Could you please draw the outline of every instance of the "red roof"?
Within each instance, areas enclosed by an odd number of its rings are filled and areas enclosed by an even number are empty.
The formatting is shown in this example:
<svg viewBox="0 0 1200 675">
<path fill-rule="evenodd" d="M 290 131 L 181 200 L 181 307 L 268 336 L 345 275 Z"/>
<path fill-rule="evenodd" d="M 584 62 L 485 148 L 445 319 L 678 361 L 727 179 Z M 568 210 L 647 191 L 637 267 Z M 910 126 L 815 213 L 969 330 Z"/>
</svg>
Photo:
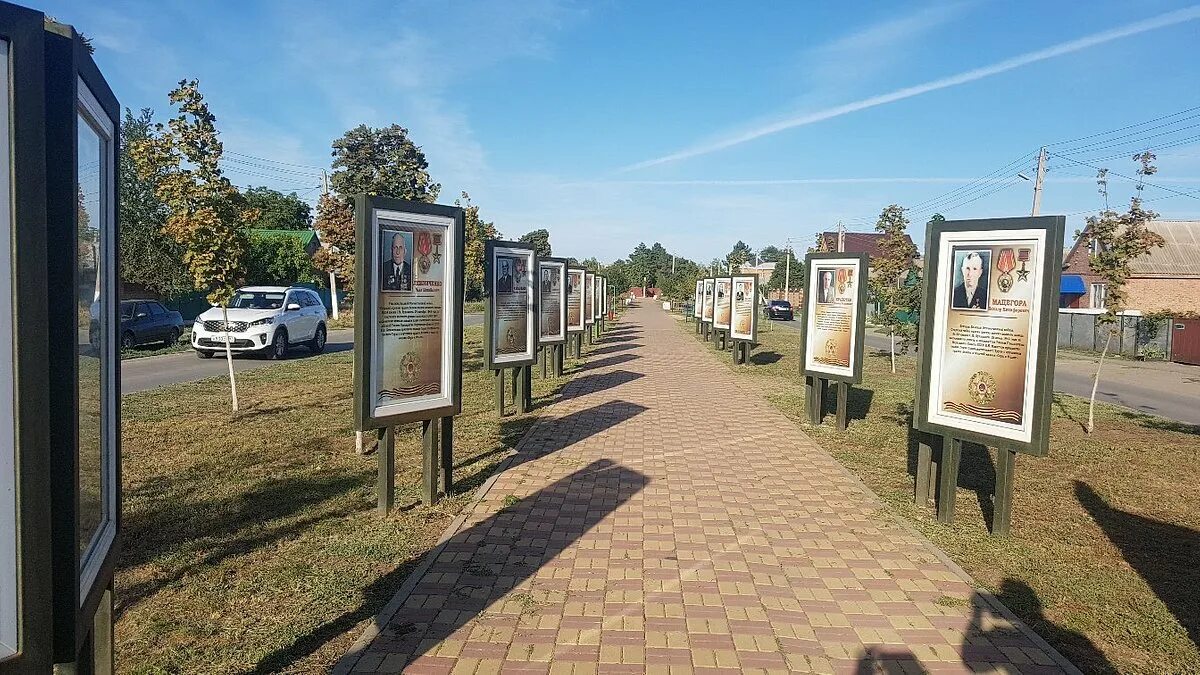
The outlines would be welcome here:
<svg viewBox="0 0 1200 675">
<path fill-rule="evenodd" d="M 845 232 L 843 252 L 856 254 L 865 253 L 871 258 L 881 257 L 880 243 L 885 234 L 879 233 Z M 818 250 L 825 251 L 837 251 L 838 234 L 835 230 L 831 232 L 823 232 L 819 235 L 821 242 Z M 912 244 L 911 237 L 906 234 L 906 238 Z"/>
</svg>

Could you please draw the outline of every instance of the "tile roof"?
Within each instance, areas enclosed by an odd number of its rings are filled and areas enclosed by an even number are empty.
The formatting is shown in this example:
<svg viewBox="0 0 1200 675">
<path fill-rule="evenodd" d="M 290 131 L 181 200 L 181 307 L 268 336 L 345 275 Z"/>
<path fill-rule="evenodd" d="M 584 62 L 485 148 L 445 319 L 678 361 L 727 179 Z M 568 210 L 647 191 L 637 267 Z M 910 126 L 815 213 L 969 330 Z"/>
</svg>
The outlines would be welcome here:
<svg viewBox="0 0 1200 675">
<path fill-rule="evenodd" d="M 846 232 L 844 236 L 844 253 L 865 253 L 871 258 L 879 257 L 882 253 L 879 246 L 884 235 L 880 233 Z M 837 251 L 838 232 L 834 231 L 820 233 L 821 250 L 830 251 Z M 912 242 L 911 237 L 906 234 L 905 236 Z"/>
<path fill-rule="evenodd" d="M 1164 246 L 1152 250 L 1149 255 L 1133 261 L 1130 266 L 1134 276 L 1179 277 L 1200 277 L 1200 221 L 1173 221 L 1162 220 L 1149 222 L 1149 229 L 1161 235 L 1165 240 Z"/>
</svg>

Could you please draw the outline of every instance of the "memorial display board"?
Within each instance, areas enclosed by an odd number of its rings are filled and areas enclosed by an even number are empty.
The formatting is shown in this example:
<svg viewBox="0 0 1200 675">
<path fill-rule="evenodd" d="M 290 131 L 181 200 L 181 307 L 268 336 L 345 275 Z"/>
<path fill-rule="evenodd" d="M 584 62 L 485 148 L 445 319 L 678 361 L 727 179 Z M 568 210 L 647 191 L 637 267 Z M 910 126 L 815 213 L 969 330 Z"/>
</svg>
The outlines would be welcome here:
<svg viewBox="0 0 1200 675">
<path fill-rule="evenodd" d="M 578 268 L 567 268 L 567 330 L 569 334 L 585 330 L 584 297 L 584 290 L 585 270 Z"/>
<path fill-rule="evenodd" d="M 712 324 L 714 316 L 714 278 L 705 278 L 703 289 L 704 302 L 702 310 L 702 321 Z"/>
<path fill-rule="evenodd" d="M 606 276 L 600 276 L 601 292 L 601 318 L 607 319 L 609 312 L 609 299 L 608 294 L 609 290 L 608 285 L 608 281 Z"/>
<path fill-rule="evenodd" d="M 559 344 L 565 342 L 567 330 L 567 263 L 566 259 L 550 258 L 539 259 L 539 344 Z"/>
<path fill-rule="evenodd" d="M 693 317 L 698 319 L 702 317 L 703 301 L 703 279 L 697 279 L 693 304 Z"/>
<path fill-rule="evenodd" d="M 865 254 L 857 255 L 842 253 L 810 253 L 805 257 L 808 282 L 804 299 L 805 326 L 801 341 L 804 375 L 854 384 L 861 382 L 868 260 Z"/>
<path fill-rule="evenodd" d="M 731 277 L 719 277 L 714 280 L 714 296 L 713 327 L 722 330 L 729 330 L 731 322 L 732 299 L 731 295 L 732 281 Z"/>
<path fill-rule="evenodd" d="M 758 317 L 757 305 L 758 291 L 758 275 L 734 275 L 732 279 L 732 296 L 730 337 L 735 340 L 756 342 Z"/>
<path fill-rule="evenodd" d="M 1057 324 L 1064 216 L 941 222 L 929 226 L 926 243 L 925 293 L 921 317 L 922 345 L 914 424 L 920 430 L 1039 456 L 1047 454 Z"/>
<path fill-rule="evenodd" d="M 596 303 L 595 290 L 596 286 L 594 273 L 590 272 L 586 272 L 584 278 L 584 305 L 585 325 L 591 325 L 595 323 L 596 319 Z"/>
<path fill-rule="evenodd" d="M 593 276 L 594 314 L 594 320 L 601 320 L 604 314 L 603 309 L 604 298 L 603 297 L 604 279 L 602 275 L 597 274 Z"/>
<path fill-rule="evenodd" d="M 356 346 L 356 413 L 360 429 L 380 428 L 413 421 L 457 415 L 461 410 L 461 355 L 462 333 L 463 217 L 461 208 L 361 195 L 354 204 L 358 230 L 355 321 L 363 334 Z"/>
<path fill-rule="evenodd" d="M 530 245 L 514 242 L 490 240 L 486 243 L 485 262 L 485 322 L 487 329 L 485 336 L 485 350 L 487 366 L 490 370 L 530 365 L 534 363 L 538 346 L 537 316 L 539 304 L 539 295 L 535 276 L 539 268 L 535 249 Z"/>
</svg>

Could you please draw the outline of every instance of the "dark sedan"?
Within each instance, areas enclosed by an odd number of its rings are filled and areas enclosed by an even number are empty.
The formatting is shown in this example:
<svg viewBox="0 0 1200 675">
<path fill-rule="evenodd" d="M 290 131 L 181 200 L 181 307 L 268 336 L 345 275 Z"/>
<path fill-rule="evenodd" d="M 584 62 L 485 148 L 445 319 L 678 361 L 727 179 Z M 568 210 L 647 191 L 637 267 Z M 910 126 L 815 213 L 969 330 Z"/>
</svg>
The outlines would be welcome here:
<svg viewBox="0 0 1200 675">
<path fill-rule="evenodd" d="M 770 300 L 765 308 L 766 319 L 777 319 L 791 321 L 794 319 L 793 310 L 788 300 Z"/>
<path fill-rule="evenodd" d="M 123 350 L 131 349 L 140 345 L 161 342 L 169 346 L 176 344 L 183 332 L 184 323 L 180 313 L 167 309 L 157 301 L 149 300 L 126 300 L 121 302 L 120 344 Z"/>
</svg>

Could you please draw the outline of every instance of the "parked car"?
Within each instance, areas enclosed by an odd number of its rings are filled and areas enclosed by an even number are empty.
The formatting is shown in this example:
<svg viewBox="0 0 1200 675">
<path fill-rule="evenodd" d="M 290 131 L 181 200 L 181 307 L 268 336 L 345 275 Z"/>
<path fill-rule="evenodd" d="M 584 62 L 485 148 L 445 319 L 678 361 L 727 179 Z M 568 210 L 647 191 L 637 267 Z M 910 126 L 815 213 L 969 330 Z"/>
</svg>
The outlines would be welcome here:
<svg viewBox="0 0 1200 675">
<path fill-rule="evenodd" d="M 323 352 L 327 340 L 326 309 L 316 292 L 305 288 L 274 286 L 254 286 L 239 288 L 228 305 L 228 326 L 225 325 L 225 310 L 215 306 L 198 316 L 192 331 L 192 345 L 200 358 L 210 358 L 214 353 L 225 350 L 227 339 L 231 351 L 244 352 L 264 352 L 276 359 L 285 359 L 290 347 L 304 345 L 313 353 Z"/>
<path fill-rule="evenodd" d="M 769 300 L 765 308 L 765 312 L 767 320 L 774 319 L 778 319 L 790 321 L 794 320 L 793 309 L 788 300 Z"/>
<path fill-rule="evenodd" d="M 120 345 L 122 350 L 132 349 L 141 345 L 162 342 L 169 346 L 177 343 L 183 332 L 184 322 L 180 313 L 166 308 L 159 302 L 152 300 L 134 300 L 121 300 L 120 307 Z"/>
</svg>

